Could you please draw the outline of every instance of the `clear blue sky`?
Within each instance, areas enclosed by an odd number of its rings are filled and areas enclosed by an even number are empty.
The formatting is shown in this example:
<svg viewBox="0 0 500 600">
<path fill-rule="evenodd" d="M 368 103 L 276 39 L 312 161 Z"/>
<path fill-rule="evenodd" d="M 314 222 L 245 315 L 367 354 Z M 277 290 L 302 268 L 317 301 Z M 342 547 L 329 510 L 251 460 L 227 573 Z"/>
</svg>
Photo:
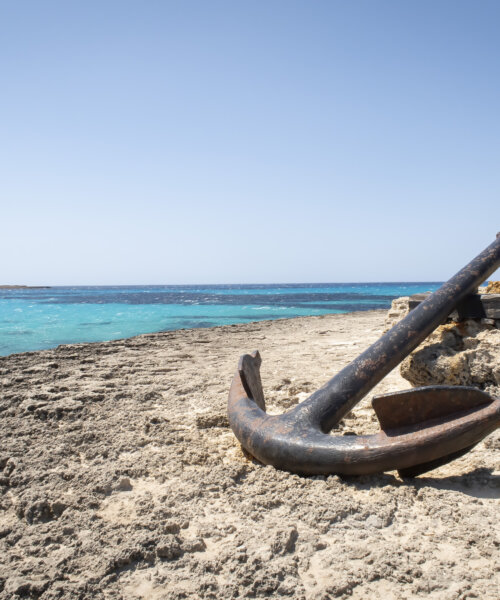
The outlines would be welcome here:
<svg viewBox="0 0 500 600">
<path fill-rule="evenodd" d="M 500 227 L 500 1 L 326 1 L 260 0 L 98 1 L 0 0 L 0 151 L 1 251 L 0 283 L 41 284 L 105 284 L 443 280 L 449 277 L 493 240 Z"/>
</svg>

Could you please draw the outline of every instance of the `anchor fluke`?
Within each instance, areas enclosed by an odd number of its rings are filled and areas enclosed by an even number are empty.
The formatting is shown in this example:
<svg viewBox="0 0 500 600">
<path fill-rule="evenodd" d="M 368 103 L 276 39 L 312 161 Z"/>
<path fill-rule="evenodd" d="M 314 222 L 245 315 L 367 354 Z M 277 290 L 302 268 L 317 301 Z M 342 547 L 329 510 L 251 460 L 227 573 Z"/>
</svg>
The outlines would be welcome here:
<svg viewBox="0 0 500 600">
<path fill-rule="evenodd" d="M 492 431 L 492 419 L 494 430 L 500 422 L 500 413 L 497 409 L 497 418 L 491 408 L 500 407 L 500 403 L 486 393 L 474 387 L 441 385 L 417 388 L 373 397 L 372 404 L 382 430 L 389 438 L 398 436 L 415 434 L 416 459 L 418 459 L 418 447 L 426 431 L 442 429 L 443 433 L 453 431 L 455 451 L 429 461 L 416 463 L 410 467 L 397 470 L 401 477 L 415 477 L 461 457 L 474 447 L 480 440 Z M 470 430 L 464 436 L 463 425 L 465 421 L 476 430 L 475 436 L 479 436 L 474 443 L 470 443 L 471 437 Z"/>
<path fill-rule="evenodd" d="M 458 386 L 447 386 L 443 385 L 422 387 L 376 396 L 372 399 L 372 405 L 382 429 L 390 436 L 392 430 L 398 430 L 402 428 L 410 428 L 413 424 L 421 428 L 423 423 L 444 418 L 447 422 L 455 415 L 466 413 L 490 404 L 493 400 L 488 394 L 474 387 Z"/>
<path fill-rule="evenodd" d="M 241 357 L 238 366 L 238 370 L 242 384 L 248 396 L 253 399 L 256 404 L 264 411 L 266 410 L 265 401 L 260 374 L 260 368 L 262 360 L 258 351 L 255 351 L 250 354 L 246 354 Z"/>
</svg>

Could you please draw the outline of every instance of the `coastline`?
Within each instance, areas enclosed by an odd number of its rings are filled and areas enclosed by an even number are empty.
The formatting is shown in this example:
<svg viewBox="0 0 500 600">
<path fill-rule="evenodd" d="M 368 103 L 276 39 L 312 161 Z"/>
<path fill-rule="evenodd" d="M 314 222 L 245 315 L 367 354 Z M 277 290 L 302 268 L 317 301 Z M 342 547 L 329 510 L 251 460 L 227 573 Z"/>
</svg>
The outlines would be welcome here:
<svg viewBox="0 0 500 600">
<path fill-rule="evenodd" d="M 0 592 L 8 598 L 24 588 L 44 599 L 58 596 L 90 598 L 105 594 L 132 598 L 229 597 L 360 598 L 460 597 L 471 589 L 481 598 L 494 598 L 500 584 L 494 531 L 498 532 L 500 434 L 496 432 L 464 457 L 413 481 L 401 481 L 395 473 L 360 478 L 300 477 L 260 465 L 243 454 L 227 423 L 226 404 L 229 385 L 240 355 L 258 348 L 262 356 L 262 381 L 270 413 L 279 413 L 307 397 L 382 334 L 386 309 L 152 333 L 108 342 L 76 344 L 0 358 L 2 440 L 0 456 L 1 489 L 0 542 L 5 562 L 0 568 Z M 394 369 L 342 422 L 338 432 L 368 433 L 379 429 L 369 401 L 373 395 L 411 387 Z"/>
<path fill-rule="evenodd" d="M 246 323 L 240 323 L 189 328 L 167 329 L 157 331 L 142 333 L 130 336 L 107 340 L 87 342 L 87 341 L 62 343 L 54 347 L 16 352 L 4 355 L 0 354 L 0 361 L 5 358 L 27 354 L 33 355 L 38 353 L 49 352 L 69 347 L 77 347 L 85 345 L 91 346 L 102 344 L 110 344 L 130 341 L 140 337 L 151 336 L 181 332 L 205 330 L 224 330 L 228 328 L 249 326 L 264 323 L 288 322 L 303 319 L 314 319 L 332 316 L 341 316 L 351 314 L 355 314 L 370 313 L 386 315 L 388 309 L 385 308 L 381 309 L 372 309 L 355 311 L 351 311 L 347 313 L 330 313 L 323 315 L 312 315 L 287 317 L 250 321 Z"/>
<path fill-rule="evenodd" d="M 314 284 L 314 288 L 307 284 L 252 285 L 172 286 L 96 286 L 57 287 L 46 289 L 20 289 L 0 290 L 0 311 L 7 315 L 0 323 L 0 355 L 54 348 L 61 344 L 101 342 L 161 331 L 216 326 L 261 320 L 364 310 L 388 308 L 393 298 L 429 290 L 437 284 L 418 283 L 398 284 L 380 282 L 369 284 Z"/>
</svg>

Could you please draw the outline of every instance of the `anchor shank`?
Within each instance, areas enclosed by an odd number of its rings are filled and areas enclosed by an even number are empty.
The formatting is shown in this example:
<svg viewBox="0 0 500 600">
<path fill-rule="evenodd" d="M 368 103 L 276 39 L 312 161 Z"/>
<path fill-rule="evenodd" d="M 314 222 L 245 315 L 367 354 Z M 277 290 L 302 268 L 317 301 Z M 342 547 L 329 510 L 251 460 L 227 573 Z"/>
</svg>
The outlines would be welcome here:
<svg viewBox="0 0 500 600">
<path fill-rule="evenodd" d="M 299 418 L 306 418 L 312 424 L 320 427 L 325 433 L 329 431 L 389 372 L 413 350 L 435 329 L 442 324 L 460 301 L 469 294 L 500 266 L 500 233 L 496 240 L 468 264 L 398 323 L 382 337 L 323 386 L 293 410 Z"/>
</svg>

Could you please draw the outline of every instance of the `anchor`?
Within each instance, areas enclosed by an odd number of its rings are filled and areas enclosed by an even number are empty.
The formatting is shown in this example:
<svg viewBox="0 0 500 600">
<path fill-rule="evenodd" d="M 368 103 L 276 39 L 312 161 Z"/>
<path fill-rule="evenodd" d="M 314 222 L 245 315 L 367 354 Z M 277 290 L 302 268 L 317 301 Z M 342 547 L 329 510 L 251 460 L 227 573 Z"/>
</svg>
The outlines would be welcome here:
<svg viewBox="0 0 500 600">
<path fill-rule="evenodd" d="M 241 356 L 229 393 L 228 412 L 230 426 L 243 448 L 262 463 L 295 473 L 323 475 L 334 474 L 358 475 L 397 470 L 402 477 L 417 476 L 462 456 L 484 438 L 500 426 L 500 398 L 494 398 L 477 388 L 457 386 L 432 386 L 412 389 L 374 397 L 372 404 L 382 429 L 376 434 L 340 436 L 328 434 L 352 408 L 381 380 L 447 318 L 457 305 L 500 266 L 500 233 L 495 241 L 360 355 L 307 399 L 281 415 L 266 415 L 265 401 L 260 375 L 261 358 L 257 351 Z"/>
</svg>

